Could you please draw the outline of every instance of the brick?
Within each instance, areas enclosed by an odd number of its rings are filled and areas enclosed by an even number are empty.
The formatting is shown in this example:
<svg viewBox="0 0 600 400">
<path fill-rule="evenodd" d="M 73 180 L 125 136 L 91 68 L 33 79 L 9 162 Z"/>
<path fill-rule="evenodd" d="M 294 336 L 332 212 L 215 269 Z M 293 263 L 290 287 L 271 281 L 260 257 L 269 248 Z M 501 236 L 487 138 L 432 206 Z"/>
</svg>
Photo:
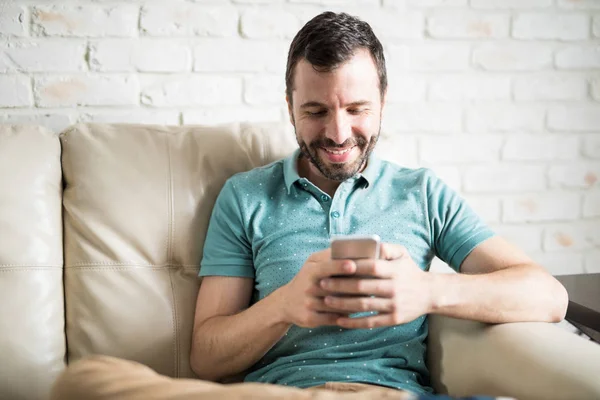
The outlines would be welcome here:
<svg viewBox="0 0 600 400">
<path fill-rule="evenodd" d="M 30 78 L 23 75 L 0 75 L 0 107 L 5 107 L 9 108 L 16 107 L 25 107 L 33 105 L 30 84 Z"/>
<path fill-rule="evenodd" d="M 64 110 L 58 111 L 52 111 L 29 109 L 24 109 L 20 110 L 11 110 L 6 113 L 0 113 L 0 123 L 3 124 L 20 124 L 18 125 L 29 124 L 40 125 L 45 127 L 56 133 L 61 132 L 68 127 L 73 124 L 75 120 L 70 113 L 65 113 Z"/>
<path fill-rule="evenodd" d="M 552 47 L 544 44 L 525 44 L 521 43 L 499 44 L 495 44 L 490 43 L 476 46 L 473 52 L 473 64 L 485 70 L 494 71 L 524 71 L 546 69 L 552 66 Z"/>
<path fill-rule="evenodd" d="M 388 85 L 386 102 L 391 103 L 418 102 L 425 100 L 427 88 L 425 77 L 407 74 L 394 74 L 392 75 L 388 75 Z"/>
<path fill-rule="evenodd" d="M 37 106 L 42 107 L 94 106 L 112 106 L 133 105 L 138 103 L 139 86 L 136 77 L 128 75 L 116 75 L 69 75 L 37 77 L 34 81 L 34 94 Z"/>
<path fill-rule="evenodd" d="M 269 76 L 255 76 L 244 78 L 244 101 L 249 104 L 254 105 L 271 105 L 276 104 L 280 106 L 285 106 L 285 82 L 283 76 L 275 75 Z"/>
<path fill-rule="evenodd" d="M 504 160 L 517 161 L 547 161 L 572 160 L 578 158 L 580 145 L 578 137 L 565 137 L 562 135 L 521 135 L 508 136 L 502 152 L 502 157 Z"/>
<path fill-rule="evenodd" d="M 454 75 L 438 76 L 430 78 L 429 91 L 429 99 L 437 101 L 457 101 L 480 100 L 511 100 L 511 82 L 510 77 L 496 76 L 481 76 L 470 74 L 468 75 Z"/>
<path fill-rule="evenodd" d="M 289 43 L 280 42 L 245 40 L 207 40 L 201 42 L 194 47 L 194 71 L 209 72 L 271 72 L 281 74 L 282 77 L 285 72 Z"/>
<path fill-rule="evenodd" d="M 138 17 L 138 6 L 132 4 L 106 5 L 93 4 L 89 5 L 69 6 L 65 5 L 39 6 L 34 7 L 32 11 L 32 34 L 39 36 L 98 37 L 114 36 L 119 37 L 131 37 L 137 35 Z"/>
<path fill-rule="evenodd" d="M 496 104 L 498 105 L 480 105 L 467 108 L 466 120 L 467 126 L 467 130 L 474 133 L 487 132 L 503 132 L 526 131 L 539 131 L 543 130 L 545 109 L 537 106 L 529 106 L 525 107 L 520 105 Z"/>
<path fill-rule="evenodd" d="M 245 12 L 241 17 L 241 32 L 244 37 L 249 38 L 285 38 L 289 39 L 294 37 L 301 27 L 299 18 L 294 13 L 280 9 L 273 10 L 260 8 L 261 9 L 251 9 Z"/>
<path fill-rule="evenodd" d="M 287 0 L 232 0 L 233 3 L 240 4 L 273 4 L 282 3 L 286 1 Z M 221 0 L 214 0 L 215 3 L 220 3 L 223 1 Z"/>
<path fill-rule="evenodd" d="M 281 108 L 277 107 L 262 107 L 240 106 L 229 106 L 225 107 L 208 107 L 195 110 L 183 111 L 183 124 L 186 125 L 192 124 L 211 125 L 235 122 L 277 122 L 283 120 L 283 113 Z"/>
<path fill-rule="evenodd" d="M 543 249 L 548 252 L 563 251 L 578 251 L 587 250 L 591 248 L 600 246 L 600 227 L 598 222 L 578 222 L 574 223 L 553 225 L 544 229 L 543 242 Z"/>
<path fill-rule="evenodd" d="M 593 163 L 591 162 L 580 162 L 576 164 L 562 165 L 552 165 L 549 170 L 549 180 L 551 188 L 588 189 L 587 188 L 600 186 L 600 162 Z"/>
<path fill-rule="evenodd" d="M 592 97 L 596 100 L 600 102 L 600 76 L 596 76 L 590 80 L 591 92 Z"/>
<path fill-rule="evenodd" d="M 550 100 L 550 101 L 561 100 L 581 100 L 587 98 L 587 83 L 584 77 L 579 76 L 563 75 L 554 73 L 551 75 L 542 75 L 538 74 L 519 77 L 515 78 L 514 83 L 514 95 L 516 100 L 527 101 Z"/>
<path fill-rule="evenodd" d="M 173 39 L 155 39 L 143 38 L 134 40 L 128 39 L 108 39 L 90 43 L 89 59 L 90 69 L 96 71 L 111 72 L 136 71 L 149 72 L 181 72 L 191 70 L 192 59 L 191 50 L 187 43 Z"/>
<path fill-rule="evenodd" d="M 584 264 L 584 272 L 589 274 L 596 273 L 600 273 L 600 250 L 593 250 L 585 255 Z"/>
<path fill-rule="evenodd" d="M 450 104 L 422 103 L 417 103 L 413 104 L 387 104 L 384 113 L 385 116 L 382 122 L 383 128 L 390 133 L 403 132 L 413 133 L 416 132 L 428 132 L 443 133 L 458 132 L 462 131 L 462 110 L 458 105 Z"/>
<path fill-rule="evenodd" d="M 167 110 L 145 109 L 121 109 L 119 110 L 86 110 L 80 114 L 78 121 L 89 123 L 117 123 L 140 124 L 177 125 L 179 125 L 180 115 L 180 111 Z"/>
<path fill-rule="evenodd" d="M 141 98 L 142 104 L 157 107 L 184 106 L 201 106 L 236 105 L 241 103 L 242 87 L 242 78 L 205 75 L 186 74 L 169 76 L 153 75 L 147 75 L 141 76 Z"/>
<path fill-rule="evenodd" d="M 221 7 L 207 6 L 199 4 L 173 3 L 153 3 L 142 6 L 140 20 L 141 34 L 152 36 L 190 36 L 213 37 L 232 37 L 238 34 L 238 13 L 235 7 Z"/>
<path fill-rule="evenodd" d="M 448 7 L 461 7 L 467 5 L 467 0 L 408 0 L 408 4 L 412 7 L 433 7 L 437 8 Z M 384 1 L 384 5 L 387 3 L 398 3 L 398 0 L 388 0 Z"/>
<path fill-rule="evenodd" d="M 497 196 L 484 195 L 480 194 L 465 193 L 461 196 L 466 200 L 467 203 L 484 222 L 488 224 L 492 224 L 500 222 L 501 203 Z"/>
<path fill-rule="evenodd" d="M 600 68 L 600 45 L 583 45 L 579 46 L 570 46 L 558 51 L 555 56 L 557 68 L 564 69 L 571 69 L 575 70 L 580 69 L 587 69 Z"/>
<path fill-rule="evenodd" d="M 71 72 L 80 71 L 85 69 L 85 62 L 86 44 L 82 41 L 61 40 L 36 40 L 32 41 L 26 40 L 13 41 L 6 43 L 0 45 L 0 72 L 11 72 L 15 71 L 24 72 Z"/>
<path fill-rule="evenodd" d="M 500 151 L 502 146 L 503 138 L 498 135 L 477 136 L 471 135 L 453 135 L 442 137 L 433 137 L 423 136 L 419 142 L 419 152 L 420 160 L 424 162 L 441 163 L 469 163 L 486 162 L 499 160 Z"/>
<path fill-rule="evenodd" d="M 573 9 L 600 9 L 600 3 L 596 0 L 558 0 L 558 6 L 562 8 Z"/>
<path fill-rule="evenodd" d="M 410 65 L 410 49 L 405 45 L 389 45 L 383 44 L 386 60 L 386 67 L 389 75 L 391 75 L 390 71 L 407 71 Z"/>
<path fill-rule="evenodd" d="M 5 36 L 26 36 L 28 31 L 28 17 L 27 8 L 16 4 L 2 4 L 0 7 L 0 37 Z"/>
<path fill-rule="evenodd" d="M 329 5 L 352 6 L 356 5 L 367 6 L 379 6 L 380 0 L 288 0 L 292 3 L 303 4 Z"/>
<path fill-rule="evenodd" d="M 583 207 L 583 217 L 600 217 L 600 190 L 595 190 L 595 191 L 584 194 Z"/>
<path fill-rule="evenodd" d="M 418 162 L 417 157 L 417 139 L 414 135 L 398 134 L 391 134 L 382 129 L 380 138 L 375 148 L 375 153 L 382 159 L 390 161 L 408 168 L 417 168 L 421 166 Z"/>
<path fill-rule="evenodd" d="M 531 225 L 498 225 L 491 228 L 500 236 L 527 253 L 542 251 L 542 245 L 543 229 L 541 226 Z"/>
<path fill-rule="evenodd" d="M 416 44 L 407 46 L 408 56 L 408 65 L 411 70 L 420 71 L 460 71 L 469 69 L 470 46 L 467 44 Z"/>
<path fill-rule="evenodd" d="M 591 106 L 587 105 L 579 105 L 577 106 L 559 106 L 553 107 L 548 110 L 548 127 L 554 130 L 563 131 L 600 131 L 600 105 Z"/>
<path fill-rule="evenodd" d="M 556 276 L 565 275 L 580 274 L 584 272 L 583 261 L 583 255 L 576 253 L 532 253 L 530 255 L 534 261 L 546 269 L 551 274 Z"/>
<path fill-rule="evenodd" d="M 583 144 L 583 155 L 590 158 L 600 159 L 600 135 L 596 134 L 594 135 L 589 135 L 586 137 L 584 137 Z"/>
<path fill-rule="evenodd" d="M 464 11 L 459 11 L 455 12 L 437 13 L 428 18 L 427 23 L 427 31 L 431 37 L 438 38 L 452 38 L 456 39 L 471 38 L 500 38 L 507 37 L 509 33 L 510 17 L 507 15 L 474 13 L 468 13 Z"/>
<path fill-rule="evenodd" d="M 454 166 L 448 166 L 434 165 L 426 163 L 423 163 L 423 165 L 434 170 L 439 179 L 441 180 L 448 186 L 455 191 L 459 193 L 461 192 L 462 182 L 460 169 Z"/>
<path fill-rule="evenodd" d="M 516 192 L 530 190 L 542 190 L 546 188 L 545 168 L 542 166 L 520 165 L 510 165 L 478 166 L 467 168 L 464 173 L 463 179 L 465 191 L 475 193 L 497 193 Z"/>
<path fill-rule="evenodd" d="M 588 15 L 576 14 L 533 14 L 529 13 L 516 15 L 513 20 L 512 31 L 512 36 L 519 39 L 542 39 L 565 40 L 584 40 L 588 38 L 590 27 L 590 19 Z"/>
<path fill-rule="evenodd" d="M 375 33 L 380 40 L 391 39 L 407 39 L 422 38 L 424 29 L 424 18 L 422 14 L 417 12 L 397 11 L 388 9 L 369 8 L 358 9 L 350 14 L 355 15 L 370 24 Z"/>
<path fill-rule="evenodd" d="M 551 193 L 544 193 L 520 195 L 504 199 L 503 202 L 503 222 L 533 222 L 575 220 L 580 216 L 581 200 L 579 193 L 556 192 Z M 522 190 L 539 190 L 536 188 L 525 188 Z"/>
<path fill-rule="evenodd" d="M 546 8 L 552 6 L 553 0 L 471 0 L 471 7 L 475 8 L 488 9 L 519 9 L 542 8 Z"/>
</svg>

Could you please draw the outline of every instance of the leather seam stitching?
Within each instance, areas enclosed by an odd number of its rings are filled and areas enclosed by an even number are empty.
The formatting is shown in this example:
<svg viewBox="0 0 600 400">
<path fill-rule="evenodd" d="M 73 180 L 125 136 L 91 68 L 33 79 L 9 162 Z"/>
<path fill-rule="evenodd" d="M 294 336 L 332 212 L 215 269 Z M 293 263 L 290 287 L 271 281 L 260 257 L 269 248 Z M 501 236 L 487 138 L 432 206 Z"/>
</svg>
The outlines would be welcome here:
<svg viewBox="0 0 600 400">
<path fill-rule="evenodd" d="M 170 143 L 168 135 L 165 135 L 165 139 L 167 154 L 168 169 L 167 196 L 169 219 L 169 227 L 167 239 L 167 259 L 170 264 L 172 260 L 172 244 L 174 233 L 173 187 L 173 180 L 172 163 Z M 169 276 L 172 294 L 173 329 L 174 331 L 173 345 L 174 357 L 174 367 L 175 376 L 179 378 L 179 336 L 177 307 L 175 291 L 171 270 L 169 270 Z"/>
</svg>

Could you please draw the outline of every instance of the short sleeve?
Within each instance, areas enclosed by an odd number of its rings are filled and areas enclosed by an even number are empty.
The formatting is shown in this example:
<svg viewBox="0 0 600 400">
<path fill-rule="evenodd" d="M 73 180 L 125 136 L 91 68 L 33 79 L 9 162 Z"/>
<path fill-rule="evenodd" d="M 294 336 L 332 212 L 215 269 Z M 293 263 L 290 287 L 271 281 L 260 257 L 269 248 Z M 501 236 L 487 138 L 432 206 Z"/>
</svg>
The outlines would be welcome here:
<svg viewBox="0 0 600 400">
<path fill-rule="evenodd" d="M 440 258 L 458 272 L 464 259 L 481 243 L 494 235 L 492 231 L 459 195 L 434 174 L 430 172 L 427 184 L 428 201 L 427 199 L 430 224 L 431 237 L 435 253 Z"/>
<path fill-rule="evenodd" d="M 218 197 L 212 212 L 204 245 L 203 254 L 199 276 L 229 276 L 254 278 L 254 271 L 251 247 L 247 238 L 242 211 L 235 192 L 234 185 L 228 179 Z"/>
</svg>

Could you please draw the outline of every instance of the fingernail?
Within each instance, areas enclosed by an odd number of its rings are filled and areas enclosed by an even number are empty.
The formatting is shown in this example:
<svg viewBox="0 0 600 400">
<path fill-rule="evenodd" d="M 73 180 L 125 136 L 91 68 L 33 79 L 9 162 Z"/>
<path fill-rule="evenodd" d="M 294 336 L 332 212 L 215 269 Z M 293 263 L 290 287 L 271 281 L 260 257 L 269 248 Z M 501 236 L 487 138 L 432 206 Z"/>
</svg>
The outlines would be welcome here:
<svg viewBox="0 0 600 400">
<path fill-rule="evenodd" d="M 330 285 L 330 281 L 326 279 L 322 279 L 320 283 L 321 283 L 321 287 L 325 288 L 329 286 Z"/>
</svg>

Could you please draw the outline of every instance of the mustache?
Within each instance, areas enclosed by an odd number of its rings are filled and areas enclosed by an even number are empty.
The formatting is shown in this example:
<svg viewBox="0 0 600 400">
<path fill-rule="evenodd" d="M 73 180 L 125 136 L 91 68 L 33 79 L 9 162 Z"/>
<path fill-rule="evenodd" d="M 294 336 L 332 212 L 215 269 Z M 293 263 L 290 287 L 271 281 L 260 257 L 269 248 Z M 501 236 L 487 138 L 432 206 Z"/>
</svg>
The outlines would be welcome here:
<svg viewBox="0 0 600 400">
<path fill-rule="evenodd" d="M 329 138 L 316 139 L 310 143 L 310 147 L 314 148 L 316 147 L 339 148 L 341 149 L 353 146 L 363 147 L 367 145 L 367 140 L 361 136 L 356 138 L 349 138 L 341 144 L 338 144 Z"/>
</svg>

